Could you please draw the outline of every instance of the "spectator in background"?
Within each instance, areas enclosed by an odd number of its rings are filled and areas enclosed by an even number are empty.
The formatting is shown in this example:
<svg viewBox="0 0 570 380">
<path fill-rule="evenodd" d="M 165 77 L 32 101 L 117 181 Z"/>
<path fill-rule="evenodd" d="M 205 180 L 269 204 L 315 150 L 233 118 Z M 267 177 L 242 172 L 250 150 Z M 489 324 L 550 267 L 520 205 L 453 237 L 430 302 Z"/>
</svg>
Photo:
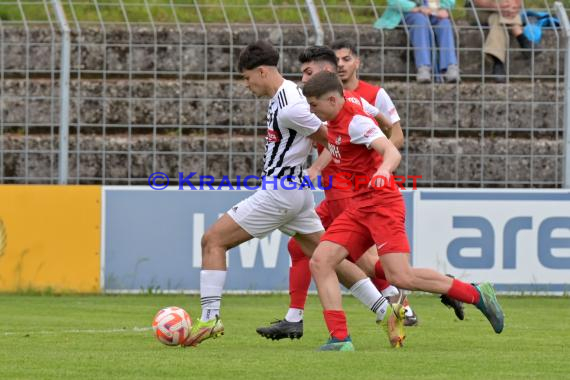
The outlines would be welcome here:
<svg viewBox="0 0 570 380">
<path fill-rule="evenodd" d="M 506 56 L 506 51 L 509 46 L 509 31 L 517 40 L 521 48 L 525 50 L 522 54 L 527 58 L 531 58 L 532 43 L 526 37 L 523 33 L 522 19 L 520 15 L 522 0 L 472 0 L 472 6 L 468 1 L 467 5 L 471 8 L 471 17 L 483 24 L 488 24 L 489 28 L 489 32 L 484 45 L 484 53 L 493 60 L 493 75 L 496 82 L 503 83 L 506 81 L 506 72 L 505 68 Z M 473 11 L 477 11 L 476 16 Z"/>
<path fill-rule="evenodd" d="M 446 82 L 456 82 L 460 80 L 456 54 L 454 32 L 450 20 L 450 11 L 455 5 L 455 0 L 391 0 L 386 10 L 373 26 L 379 29 L 392 29 L 403 22 L 409 29 L 411 44 L 414 50 L 414 55 L 417 72 L 417 82 L 422 83 L 428 83 L 432 81 L 432 73 L 435 67 L 435 71 L 443 74 Z M 436 62 L 432 62 L 432 49 L 436 48 L 436 41 L 440 52 L 435 56 Z M 435 41 L 432 40 L 435 35 Z"/>
</svg>

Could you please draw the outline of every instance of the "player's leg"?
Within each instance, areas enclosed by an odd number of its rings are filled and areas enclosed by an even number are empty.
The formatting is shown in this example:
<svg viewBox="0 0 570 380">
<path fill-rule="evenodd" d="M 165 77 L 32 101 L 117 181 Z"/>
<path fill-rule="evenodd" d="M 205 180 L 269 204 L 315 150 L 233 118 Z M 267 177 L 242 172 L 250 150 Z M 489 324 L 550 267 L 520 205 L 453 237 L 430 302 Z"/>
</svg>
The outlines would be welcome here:
<svg viewBox="0 0 570 380">
<path fill-rule="evenodd" d="M 361 252 L 357 255 L 352 254 L 347 257 L 348 260 L 355 262 L 352 256 L 361 258 L 356 260 L 357 266 L 370 278 L 371 282 L 362 280 L 361 278 L 351 280 L 342 273 L 353 269 L 347 265 L 339 271 L 337 266 L 337 275 L 341 283 L 346 287 L 362 302 L 367 305 L 375 305 L 378 298 L 374 298 L 378 293 L 372 288 L 371 284 L 386 298 L 393 295 L 398 295 L 398 290 L 387 282 L 384 275 L 378 276 L 375 270 L 375 265 L 379 265 L 378 257 L 375 249 L 370 248 L 360 257 Z M 331 223 L 345 212 L 344 211 L 352 208 L 353 198 L 343 198 L 328 201 L 328 208 L 331 219 Z M 379 312 L 373 307 L 369 307 L 374 313 Z M 377 315 L 377 321 L 383 319 L 383 314 L 379 318 Z M 357 250 L 362 248 L 361 246 L 352 248 Z M 400 303 L 399 300 L 394 300 L 394 303 Z M 352 228 L 347 225 L 347 229 Z M 336 227 L 339 228 L 338 222 Z"/>
<path fill-rule="evenodd" d="M 295 238 L 291 238 L 288 244 L 288 249 L 291 259 L 291 265 L 289 273 L 289 283 L 290 305 L 285 320 L 293 322 L 297 322 L 303 319 L 303 312 L 307 296 L 311 281 L 311 275 L 309 265 L 309 261 L 310 257 L 304 253 L 302 247 Z M 325 199 L 314 209 L 320 219 L 325 230 L 332 222 L 327 200 Z M 316 249 L 315 242 L 309 239 L 309 246 L 305 249 L 312 252 L 311 247 L 314 245 Z"/>
<path fill-rule="evenodd" d="M 402 303 L 406 310 L 405 325 L 410 326 L 417 325 L 417 318 L 408 301 L 407 297 L 400 298 L 400 290 L 387 281 L 381 262 L 378 258 L 378 253 L 375 247 L 372 247 L 358 260 L 357 265 L 371 277 L 374 284 L 387 299 L 393 304 L 398 301 Z M 449 297 L 445 294 L 440 295 L 441 303 L 447 307 L 452 309 L 458 319 L 464 320 L 464 311 L 463 302 Z M 446 276 L 454 278 L 450 274 Z"/>
<path fill-rule="evenodd" d="M 253 238 L 253 236 L 232 219 L 228 214 L 224 214 L 209 228 L 203 236 L 201 241 L 202 253 L 202 269 L 213 270 L 226 270 L 226 252 L 230 249 Z"/>
<path fill-rule="evenodd" d="M 347 250 L 335 243 L 328 241 L 323 241 L 316 249 L 310 262 L 311 272 L 316 284 L 320 301 L 323 308 L 323 314 L 329 333 L 330 339 L 320 350 L 353 351 L 354 349 L 348 331 L 345 313 L 342 308 L 342 301 L 338 278 L 335 271 L 336 266 L 340 264 L 348 254 Z"/>
<path fill-rule="evenodd" d="M 283 225 L 291 218 L 290 213 L 296 212 L 302 205 L 291 203 L 291 199 L 283 199 L 279 194 L 279 190 L 258 190 L 252 195 L 233 207 L 214 224 L 204 235 L 202 239 L 202 269 L 200 277 L 200 288 L 202 311 L 202 316 L 193 327 L 190 336 L 185 345 L 195 346 L 207 338 L 215 337 L 223 332 L 223 326 L 221 326 L 220 311 L 221 298 L 226 276 L 226 251 L 254 237 L 261 238 Z"/>
<path fill-rule="evenodd" d="M 304 253 L 303 249 L 295 237 L 291 237 L 288 243 L 288 250 L 291 260 L 291 266 L 289 270 L 289 285 L 290 303 L 289 308 L 284 318 L 273 322 L 270 325 L 257 328 L 256 332 L 260 335 L 269 339 L 276 340 L 287 338 L 301 338 L 303 334 L 303 323 L 304 309 L 311 280 L 311 275 L 309 267 L 309 255 Z M 325 198 L 314 210 L 320 219 L 324 228 L 331 224 L 328 204 Z M 296 238 L 306 239 L 305 250 L 311 254 L 318 244 L 321 234 L 315 235 L 315 237 L 305 237 L 301 234 Z M 304 231 L 305 225 L 295 226 L 291 227 L 295 229 L 299 228 Z M 308 222 L 310 228 L 312 215 L 307 215 Z"/>
<path fill-rule="evenodd" d="M 220 312 L 222 293 L 226 277 L 226 251 L 254 237 L 246 231 L 227 214 L 225 214 L 213 224 L 203 236 L 201 241 L 202 253 L 202 269 L 200 273 L 200 291 L 202 311 L 201 316 L 193 325 L 189 338 L 184 342 L 184 346 L 194 346 L 209 338 L 215 338 L 224 334 L 224 328 L 220 318 Z"/>
<path fill-rule="evenodd" d="M 350 255 L 352 261 L 357 261 L 366 249 L 372 245 L 372 240 L 368 231 L 352 219 L 349 209 L 337 218 L 323 237 L 311 260 L 311 270 L 316 283 L 318 277 L 321 284 L 318 288 L 321 301 L 325 310 L 324 314 L 329 328 L 343 323 L 344 317 L 342 310 L 332 309 L 340 306 L 339 302 L 338 283 L 339 277 L 330 274 L 331 265 L 337 265 L 337 274 L 339 264 L 344 265 L 347 272 L 354 271 L 362 272 L 354 263 L 344 260 L 338 264 L 338 259 Z M 392 308 L 387 301 L 371 282 L 370 278 L 365 277 L 355 282 L 350 287 L 351 292 L 371 309 L 376 315 L 377 323 L 386 327 L 392 319 L 385 316 L 396 317 L 398 326 L 392 324 L 392 329 L 387 329 L 391 344 L 396 347 L 400 347 L 404 339 L 403 326 L 403 307 L 396 305 Z M 338 341 L 339 337 L 333 334 L 331 339 Z M 336 283 L 336 289 L 329 288 Z M 327 349 L 329 342 L 323 349 Z M 315 257 L 318 252 L 320 256 Z"/>
<path fill-rule="evenodd" d="M 357 211 L 356 217 L 364 220 L 377 244 L 380 260 L 388 281 L 398 287 L 409 290 L 419 290 L 446 295 L 459 301 L 474 304 L 487 317 L 496 333 L 501 333 L 504 323 L 504 316 L 501 308 L 496 298 L 494 290 L 491 284 L 471 285 L 449 277 L 430 269 L 411 268 L 409 261 L 409 247 L 405 227 L 405 207 L 402 197 L 393 199 L 383 198 L 379 201 L 384 203 L 375 206 L 375 213 Z"/>
<path fill-rule="evenodd" d="M 440 300 L 443 305 L 453 310 L 456 316 L 459 320 L 464 320 L 464 307 L 463 302 L 460 301 L 452 298 L 446 295 L 447 294 L 444 294 L 440 295 Z M 446 274 L 446 276 L 453 278 L 455 277 L 449 274 Z"/>
<path fill-rule="evenodd" d="M 291 238 L 288 243 L 288 250 L 291 260 L 291 266 L 289 270 L 289 290 L 290 300 L 289 309 L 284 319 L 293 322 L 300 322 L 303 318 L 303 313 L 311 281 L 311 277 L 309 265 L 309 257 L 305 255 L 299 243 L 293 238 Z"/>
<path fill-rule="evenodd" d="M 404 322 L 405 326 L 416 326 L 418 322 L 417 316 L 409 303 L 408 297 L 400 290 L 389 283 L 386 279 L 378 257 L 377 251 L 375 246 L 368 249 L 356 263 L 371 279 L 373 283 L 383 296 L 387 298 L 390 303 L 401 303 L 405 309 L 405 318 Z"/>
<path fill-rule="evenodd" d="M 423 268 L 413 268 L 409 265 L 407 254 L 398 253 L 382 254 L 380 257 L 388 280 L 395 285 L 401 288 L 412 290 L 420 290 L 433 293 L 444 294 L 459 301 L 475 305 L 488 319 L 496 333 L 502 332 L 504 324 L 504 316 L 501 308 L 496 299 L 495 293 L 492 285 L 487 283 L 478 285 L 472 285 L 436 272 L 435 270 Z"/>
<path fill-rule="evenodd" d="M 292 263 L 289 273 L 289 285 L 290 303 L 289 308 L 284 318 L 273 322 L 267 326 L 257 327 L 256 332 L 267 339 L 278 340 L 286 338 L 295 339 L 300 339 L 303 335 L 303 326 L 304 308 L 311 280 L 311 275 L 309 267 L 309 258 L 305 253 L 295 238 L 291 238 L 288 244 L 288 248 Z M 320 239 L 320 234 L 315 238 Z"/>
<path fill-rule="evenodd" d="M 350 291 L 352 295 L 360 301 L 374 313 L 376 317 L 376 321 L 380 321 L 384 319 L 387 306 L 386 300 L 374 285 L 367 275 L 351 261 L 345 259 L 339 262 L 334 269 L 339 282 Z M 320 242 L 321 236 L 299 234 L 296 238 L 303 250 L 308 256 L 312 256 Z M 360 254 L 365 251 L 366 244 L 368 244 L 368 240 L 357 233 L 350 235 L 353 240 L 351 244 L 351 249 Z M 340 224 L 344 225 L 341 219 Z"/>
</svg>

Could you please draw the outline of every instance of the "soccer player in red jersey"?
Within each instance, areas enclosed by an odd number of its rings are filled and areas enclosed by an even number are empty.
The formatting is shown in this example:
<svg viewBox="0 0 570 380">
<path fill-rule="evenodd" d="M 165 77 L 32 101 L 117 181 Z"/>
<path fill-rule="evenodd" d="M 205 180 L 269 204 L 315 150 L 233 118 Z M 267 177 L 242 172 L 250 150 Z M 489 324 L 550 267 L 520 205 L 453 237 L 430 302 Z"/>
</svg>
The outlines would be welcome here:
<svg viewBox="0 0 570 380">
<path fill-rule="evenodd" d="M 383 114 L 390 119 L 391 127 L 389 137 L 397 148 L 402 148 L 404 141 L 404 137 L 398 112 L 392 100 L 385 90 L 385 89 L 359 79 L 357 75 L 360 68 L 360 59 L 353 43 L 347 39 L 340 39 L 333 42 L 331 47 L 334 51 L 337 58 L 338 74 L 343 84 L 344 90 L 349 90 L 357 94 L 374 106 Z M 459 302 L 442 295 L 441 302 L 446 306 L 453 309 L 458 319 L 463 320 L 464 316 L 463 305 Z M 407 299 L 404 299 L 404 306 L 406 306 L 406 311 L 405 326 L 412 326 L 417 324 L 417 317 L 411 308 L 407 307 Z"/>
<path fill-rule="evenodd" d="M 259 334 L 269 339 L 277 340 L 285 338 L 300 338 L 303 334 L 303 324 L 304 308 L 311 279 L 311 275 L 309 267 L 309 257 L 305 255 L 301 247 L 295 239 L 289 239 L 288 248 L 292 263 L 289 280 L 290 300 L 290 306 L 284 319 L 277 321 L 266 327 L 260 327 L 256 329 Z M 327 180 L 338 173 L 333 162 L 328 163 L 331 155 L 325 150 L 314 167 L 322 164 L 318 171 L 322 171 L 322 175 L 324 188 L 332 187 L 324 191 L 326 198 L 315 210 L 319 216 L 325 228 L 350 204 L 353 193 L 350 187 L 336 187 L 334 183 L 330 184 Z M 323 70 L 336 72 L 336 57 L 332 49 L 322 46 L 314 46 L 306 49 L 300 54 L 299 59 L 303 75 L 302 82 L 308 81 L 311 76 Z M 384 297 L 393 296 L 392 300 L 395 304 L 400 302 L 398 290 L 393 287 L 388 288 L 389 284 L 384 279 L 376 278 L 376 268 L 379 264 L 375 252 L 371 252 L 356 263 L 371 279 L 378 290 L 382 292 Z M 344 95 L 347 100 L 360 107 L 368 114 L 375 117 L 378 122 L 388 126 L 389 120 L 376 109 L 355 93 L 347 90 Z M 387 332 L 390 342 L 397 341 L 401 344 L 404 338 L 404 332 L 396 326 L 402 321 L 395 321 L 396 315 L 390 315 L 388 323 L 383 325 L 392 327 Z M 354 294 L 358 294 L 361 284 L 357 282 L 349 290 Z M 370 302 L 372 311 L 376 313 L 377 306 Z M 381 160 L 380 155 L 375 158 Z M 323 156 L 329 158 L 323 160 Z M 319 150 L 323 150 L 321 145 Z"/>
<path fill-rule="evenodd" d="M 313 112 L 323 121 L 328 121 L 328 149 L 341 172 L 350 173 L 355 194 L 351 206 L 335 219 L 322 238 L 310 261 L 311 272 L 316 283 L 326 324 L 331 338 L 319 349 L 323 351 L 350 351 L 354 349 L 348 330 L 335 268 L 341 261 L 348 257 L 355 261 L 371 246 L 375 245 L 387 279 L 391 283 L 400 288 L 448 295 L 452 298 L 475 305 L 488 319 L 496 333 L 501 333 L 504 326 L 504 316 L 493 287 L 490 283 L 473 285 L 448 277 L 430 269 L 412 268 L 409 263 L 409 247 L 405 227 L 405 208 L 403 198 L 399 190 L 390 180 L 391 174 L 398 167 L 401 157 L 397 149 L 377 127 L 373 120 L 359 107 L 344 99 L 342 84 L 336 74 L 323 71 L 313 76 L 304 86 L 303 91 Z M 380 166 L 374 156 L 375 152 L 383 157 Z"/>
<path fill-rule="evenodd" d="M 289 275 L 289 286 L 290 302 L 288 311 L 283 319 L 275 321 L 271 325 L 257 328 L 259 334 L 269 339 L 277 340 L 285 338 L 300 338 L 303 334 L 304 309 L 311 280 L 309 265 L 309 260 L 295 239 L 289 239 L 288 250 L 291 257 L 291 265 Z M 325 190 L 325 199 L 317 206 L 316 211 L 326 229 L 332 222 L 349 204 L 353 195 L 351 188 L 330 186 L 327 179 L 339 173 L 333 161 L 327 164 L 328 160 L 321 161 L 322 156 L 330 155 L 326 149 L 310 170 L 316 170 L 321 173 Z M 358 261 L 357 265 L 369 275 L 374 284 L 385 297 L 389 297 L 390 302 L 397 303 L 402 302 L 406 308 L 406 317 L 403 323 L 408 326 L 416 324 L 417 320 L 415 314 L 405 299 L 396 288 L 392 286 L 383 278 L 383 271 L 378 260 L 375 248 L 371 247 Z M 314 46 L 306 49 L 300 54 L 299 59 L 303 75 L 302 82 L 306 83 L 315 74 L 322 71 L 337 72 L 336 57 L 332 49 L 322 46 Z M 353 92 L 345 90 L 344 95 L 347 100 L 359 105 L 370 115 L 376 115 L 379 111 Z M 447 302 L 462 313 L 462 303 L 443 296 Z M 388 332 L 389 338 L 392 341 L 396 333 L 404 333 L 395 329 Z M 391 325 L 397 321 L 392 321 Z"/>
<path fill-rule="evenodd" d="M 384 89 L 380 87 L 358 79 L 358 71 L 360 67 L 360 59 L 357 54 L 355 46 L 348 39 L 340 39 L 333 42 L 331 46 L 335 53 L 338 60 L 338 75 L 342 82 L 345 89 L 352 91 L 359 95 L 372 105 L 376 107 L 380 112 L 389 118 L 391 127 L 389 137 L 396 147 L 401 148 L 404 142 L 404 137 L 400 122 L 400 118 L 395 106 L 390 97 Z"/>
</svg>

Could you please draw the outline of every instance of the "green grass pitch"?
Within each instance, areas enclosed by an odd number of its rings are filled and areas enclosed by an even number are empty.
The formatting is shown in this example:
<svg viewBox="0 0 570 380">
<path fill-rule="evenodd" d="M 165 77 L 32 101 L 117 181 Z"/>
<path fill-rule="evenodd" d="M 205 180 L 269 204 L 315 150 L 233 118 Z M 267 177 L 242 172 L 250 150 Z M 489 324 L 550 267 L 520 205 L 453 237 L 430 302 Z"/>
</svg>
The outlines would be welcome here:
<svg viewBox="0 0 570 380">
<path fill-rule="evenodd" d="M 472 306 L 466 305 L 466 321 L 460 321 L 433 296 L 411 295 L 410 300 L 420 319 L 420 326 L 407 329 L 406 346 L 400 350 L 391 349 L 382 330 L 375 325 L 373 314 L 350 297 L 344 298 L 350 330 L 356 349 L 354 353 L 314 352 L 325 341 L 327 334 L 317 297 L 310 295 L 305 316 L 305 336 L 300 340 L 269 341 L 256 335 L 255 328 L 285 314 L 288 299 L 287 295 L 255 296 L 223 296 L 222 311 L 227 334 L 216 340 L 208 340 L 196 348 L 167 347 L 157 342 L 149 328 L 155 312 L 165 306 L 181 306 L 188 310 L 193 318 L 197 318 L 200 309 L 198 296 L 178 295 L 62 296 L 0 295 L 0 379 L 234 379 L 350 379 L 524 379 L 529 378 L 570 379 L 570 298 L 522 297 L 500 297 L 506 316 L 505 331 L 497 336 L 482 315 Z"/>
</svg>

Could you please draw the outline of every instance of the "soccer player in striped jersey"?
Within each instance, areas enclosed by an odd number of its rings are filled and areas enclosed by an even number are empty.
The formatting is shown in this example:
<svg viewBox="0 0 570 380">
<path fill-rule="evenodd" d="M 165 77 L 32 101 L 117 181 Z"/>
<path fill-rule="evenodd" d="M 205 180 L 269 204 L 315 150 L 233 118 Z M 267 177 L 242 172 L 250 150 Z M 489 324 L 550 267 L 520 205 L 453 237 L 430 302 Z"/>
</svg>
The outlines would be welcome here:
<svg viewBox="0 0 570 380">
<path fill-rule="evenodd" d="M 226 277 L 226 251 L 253 238 L 261 238 L 277 229 L 294 237 L 307 255 L 311 255 L 318 244 L 324 230 L 315 209 L 313 194 L 308 186 L 301 187 L 304 165 L 314 141 L 326 145 L 326 129 L 318 118 L 309 111 L 309 106 L 301 91 L 294 82 L 284 79 L 277 69 L 279 54 L 269 42 L 258 41 L 247 46 L 239 56 L 238 68 L 245 80 L 246 86 L 254 95 L 270 97 L 267 118 L 267 132 L 263 171 L 263 186 L 252 195 L 234 206 L 211 226 L 202 238 L 202 270 L 200 274 L 201 316 L 193 325 L 189 338 L 184 342 L 184 346 L 194 346 L 209 338 L 215 338 L 223 334 L 224 328 L 220 318 L 221 297 Z M 383 320 L 388 308 L 388 303 L 366 275 L 354 264 L 345 259 L 337 268 L 345 286 L 359 285 L 353 295 L 377 314 L 377 320 Z"/>
<path fill-rule="evenodd" d="M 405 226 L 405 205 L 398 187 L 389 182 L 392 172 L 398 167 L 401 157 L 397 149 L 377 127 L 376 123 L 361 108 L 345 100 L 343 87 L 336 73 L 322 72 L 312 77 L 304 86 L 303 91 L 314 113 L 323 121 L 328 121 L 328 148 L 335 162 L 341 171 L 350 173 L 353 181 L 355 195 L 350 207 L 335 219 L 322 238 L 310 261 L 311 272 L 317 286 L 325 320 L 329 333 L 329 340 L 320 347 L 320 351 L 353 351 L 354 347 L 348 331 L 345 314 L 343 310 L 338 278 L 335 272 L 336 264 L 350 256 L 355 262 L 371 246 L 376 246 L 379 259 L 390 282 L 401 288 L 448 295 L 452 298 L 475 305 L 486 317 L 496 333 L 501 333 L 504 326 L 504 316 L 492 285 L 488 283 L 474 285 L 450 278 L 430 269 L 412 268 L 409 263 L 409 246 Z M 376 153 L 382 156 L 381 162 L 375 159 Z"/>
</svg>

